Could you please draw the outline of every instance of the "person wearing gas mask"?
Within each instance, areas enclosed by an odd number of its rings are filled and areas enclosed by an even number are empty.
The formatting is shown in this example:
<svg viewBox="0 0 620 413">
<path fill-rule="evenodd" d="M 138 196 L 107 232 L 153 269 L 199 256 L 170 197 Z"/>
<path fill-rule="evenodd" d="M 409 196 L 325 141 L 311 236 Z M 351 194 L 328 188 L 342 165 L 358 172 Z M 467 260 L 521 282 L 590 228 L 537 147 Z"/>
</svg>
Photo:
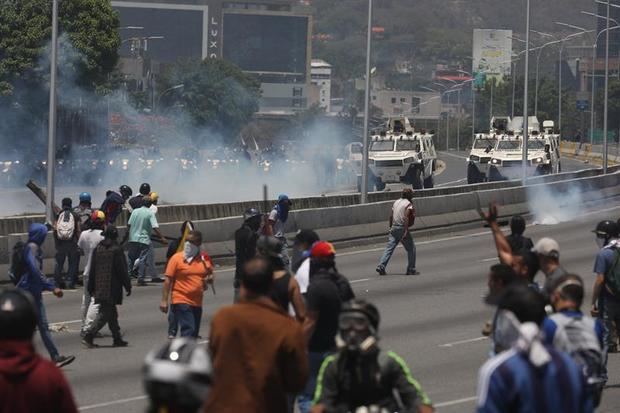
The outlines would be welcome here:
<svg viewBox="0 0 620 413">
<path fill-rule="evenodd" d="M 160 309 L 166 315 L 170 306 L 174 313 L 174 317 L 179 323 L 181 337 L 198 337 L 202 315 L 202 307 L 204 291 L 214 282 L 213 265 L 209 257 L 200 250 L 203 241 L 201 232 L 194 230 L 188 236 L 184 246 L 184 250 L 172 256 L 168 262 L 165 273 L 166 277 L 163 287 Z"/>
<path fill-rule="evenodd" d="M 604 338 L 609 353 L 618 353 L 618 339 L 620 335 L 620 264 L 618 260 L 620 252 L 619 229 L 616 223 L 607 219 L 599 223 L 594 231 L 596 244 L 600 249 L 596 257 L 594 268 L 596 279 L 594 285 L 592 297 L 592 308 L 591 313 L 593 317 L 600 317 L 603 321 L 604 327 Z"/>
<path fill-rule="evenodd" d="M 262 218 L 262 215 L 258 209 L 254 208 L 248 208 L 243 215 L 243 223 L 241 227 L 235 231 L 235 252 L 236 266 L 233 285 L 234 291 L 234 303 L 238 302 L 239 298 L 239 292 L 243 269 L 246 263 L 256 255 L 256 245 Z"/>
<path fill-rule="evenodd" d="M 378 310 L 374 305 L 363 300 L 354 300 L 344 305 L 339 318 L 336 340 L 339 352 L 326 358 L 321 368 L 317 381 L 317 386 L 312 413 L 344 413 L 365 411 L 415 413 L 433 412 L 432 403 L 419 384 L 412 376 L 404 360 L 392 351 L 384 352 L 380 350 L 378 331 L 380 318 Z"/>
</svg>

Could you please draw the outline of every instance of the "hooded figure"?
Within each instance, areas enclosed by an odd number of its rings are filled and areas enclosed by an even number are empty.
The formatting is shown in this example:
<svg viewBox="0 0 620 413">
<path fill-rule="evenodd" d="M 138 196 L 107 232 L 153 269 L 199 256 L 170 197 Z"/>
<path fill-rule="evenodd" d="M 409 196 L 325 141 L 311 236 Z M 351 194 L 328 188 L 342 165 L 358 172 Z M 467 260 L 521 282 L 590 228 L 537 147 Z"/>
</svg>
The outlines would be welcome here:
<svg viewBox="0 0 620 413">
<path fill-rule="evenodd" d="M 18 289 L 5 291 L 0 294 L 0 413 L 57 411 L 70 413 L 78 412 L 67 381 L 59 369 L 51 362 L 38 355 L 34 348 L 32 340 L 38 318 L 36 304 L 31 295 Z"/>
<path fill-rule="evenodd" d="M 41 270 L 42 268 L 42 251 L 41 247 L 47 236 L 48 230 L 46 226 L 42 224 L 35 223 L 30 225 L 28 241 L 24 249 L 24 261 L 26 265 L 25 269 L 26 271 L 21 278 L 17 286 L 31 293 L 36 300 L 42 300 L 42 291 L 53 291 L 56 287 L 55 283 L 51 280 L 45 277 Z"/>
</svg>

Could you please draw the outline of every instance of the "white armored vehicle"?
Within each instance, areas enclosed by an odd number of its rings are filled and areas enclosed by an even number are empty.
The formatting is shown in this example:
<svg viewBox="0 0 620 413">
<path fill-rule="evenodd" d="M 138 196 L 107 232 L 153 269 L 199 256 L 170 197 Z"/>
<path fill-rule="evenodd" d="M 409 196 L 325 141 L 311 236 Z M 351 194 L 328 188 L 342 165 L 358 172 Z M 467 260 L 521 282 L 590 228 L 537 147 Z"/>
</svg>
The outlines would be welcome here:
<svg viewBox="0 0 620 413">
<path fill-rule="evenodd" d="M 389 119 L 387 123 L 387 129 L 373 136 L 369 150 L 369 189 L 383 190 L 387 184 L 398 183 L 410 184 L 415 189 L 430 188 L 434 187 L 434 172 L 436 168 L 437 155 L 435 149 L 433 139 L 434 135 L 425 131 L 416 132 L 407 117 L 395 117 Z M 358 190 L 361 190 L 361 176 L 358 176 Z"/>
<path fill-rule="evenodd" d="M 476 134 L 469 157 L 467 159 L 467 180 L 468 184 L 478 183 L 486 181 L 488 166 L 493 154 L 494 149 L 497 143 L 497 138 L 505 134 L 511 121 L 509 117 L 492 117 L 489 134 Z"/>
<path fill-rule="evenodd" d="M 539 131 L 539 124 L 536 117 L 529 117 L 528 122 L 528 141 L 527 172 L 528 176 L 556 173 L 561 171 L 559 152 L 559 136 L 553 133 L 553 121 L 544 122 L 545 131 L 542 135 Z M 494 181 L 519 178 L 522 174 L 523 146 L 523 117 L 515 117 L 507 134 L 499 138 L 489 165 L 487 176 L 489 181 Z"/>
</svg>

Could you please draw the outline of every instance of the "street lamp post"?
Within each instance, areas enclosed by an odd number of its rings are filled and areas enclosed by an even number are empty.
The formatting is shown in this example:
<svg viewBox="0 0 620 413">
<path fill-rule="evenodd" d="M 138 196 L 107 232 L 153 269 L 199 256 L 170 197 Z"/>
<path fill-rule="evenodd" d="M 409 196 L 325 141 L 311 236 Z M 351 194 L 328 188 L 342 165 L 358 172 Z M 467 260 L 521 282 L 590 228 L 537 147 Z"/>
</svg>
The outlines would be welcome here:
<svg viewBox="0 0 620 413">
<path fill-rule="evenodd" d="M 48 223 L 52 224 L 55 220 L 54 203 L 56 154 L 56 91 L 57 69 L 57 48 L 58 26 L 58 0 L 53 0 L 52 13 L 52 31 L 50 65 L 50 81 L 49 104 L 48 135 L 47 177 L 46 219 Z"/>
<path fill-rule="evenodd" d="M 154 115 L 156 111 L 156 107 L 159 107 L 159 103 L 161 99 L 164 95 L 170 91 L 179 89 L 184 88 L 185 85 L 183 84 L 180 84 L 173 86 L 163 91 L 158 97 L 156 103 L 157 104 L 153 106 L 153 110 Z"/>
<path fill-rule="evenodd" d="M 527 176 L 527 169 L 528 161 L 527 156 L 528 150 L 527 146 L 528 138 L 528 87 L 529 77 L 528 79 L 529 71 L 529 47 L 530 25 L 530 0 L 526 0 L 526 19 L 525 42 L 525 56 L 524 79 L 523 117 L 523 125 L 522 162 L 522 179 L 523 185 L 525 185 Z"/>
<path fill-rule="evenodd" d="M 369 139 L 368 135 L 369 119 L 370 88 L 371 54 L 373 2 L 372 0 L 368 0 L 368 21 L 367 34 L 366 57 L 366 68 L 364 114 L 363 139 L 362 177 L 361 188 L 361 197 L 360 201 L 363 205 L 368 202 L 368 163 Z"/>
<path fill-rule="evenodd" d="M 605 64 L 604 97 L 604 111 L 603 140 L 604 138 L 603 174 L 607 174 L 608 154 L 608 138 L 607 134 L 608 122 L 608 96 L 609 74 L 609 42 L 610 20 L 610 1 L 607 0 L 606 9 L 606 25 L 605 32 L 606 30 Z"/>
</svg>

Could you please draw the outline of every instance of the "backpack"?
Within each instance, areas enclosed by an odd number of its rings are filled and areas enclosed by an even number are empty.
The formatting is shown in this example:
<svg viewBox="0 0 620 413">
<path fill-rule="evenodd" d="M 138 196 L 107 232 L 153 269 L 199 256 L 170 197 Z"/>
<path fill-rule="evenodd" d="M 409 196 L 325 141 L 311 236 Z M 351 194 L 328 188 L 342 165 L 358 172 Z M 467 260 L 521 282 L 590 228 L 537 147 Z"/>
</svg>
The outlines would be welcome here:
<svg viewBox="0 0 620 413">
<path fill-rule="evenodd" d="M 24 251 L 26 244 L 21 241 L 17 241 L 12 249 L 11 262 L 9 272 L 9 276 L 14 285 L 17 285 L 22 277 L 26 271 L 26 264 L 24 255 Z"/>
<path fill-rule="evenodd" d="M 73 238 L 75 231 L 75 226 L 76 224 L 74 214 L 69 210 L 64 210 L 59 216 L 57 221 L 56 228 L 57 238 L 60 240 L 70 240 Z"/>
<path fill-rule="evenodd" d="M 616 296 L 620 297 L 620 248 L 613 248 L 614 254 L 614 258 L 612 266 L 608 269 L 604 276 L 605 284 L 610 291 Z"/>
<path fill-rule="evenodd" d="M 571 357 L 581 369 L 586 381 L 588 389 L 592 395 L 596 407 L 600 402 L 601 395 L 605 382 L 604 378 L 605 372 L 604 361 L 601 349 L 595 331 L 595 321 L 588 317 L 580 317 L 576 318 L 570 317 L 558 312 L 550 317 L 557 325 L 557 329 L 553 342 L 553 346 L 558 350 L 568 353 Z"/>
</svg>

